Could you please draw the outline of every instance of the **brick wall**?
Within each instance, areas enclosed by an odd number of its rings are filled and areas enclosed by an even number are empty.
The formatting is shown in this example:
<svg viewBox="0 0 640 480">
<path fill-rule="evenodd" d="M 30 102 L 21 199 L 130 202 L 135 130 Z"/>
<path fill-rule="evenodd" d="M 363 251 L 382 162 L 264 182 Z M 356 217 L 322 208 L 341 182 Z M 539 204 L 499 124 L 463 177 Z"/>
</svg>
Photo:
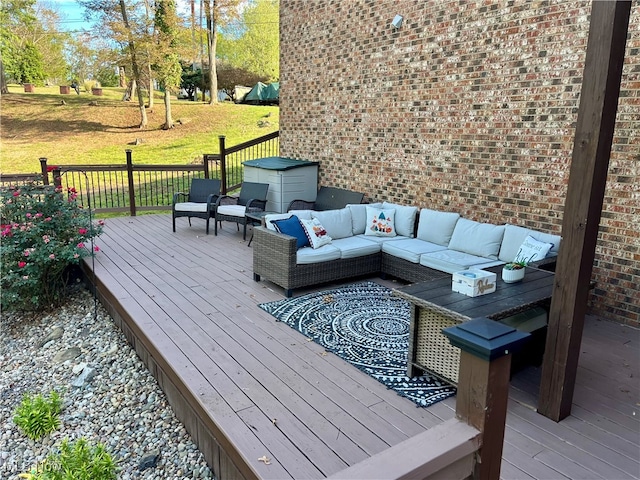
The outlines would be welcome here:
<svg viewBox="0 0 640 480">
<path fill-rule="evenodd" d="M 523 2 L 390 0 L 281 0 L 281 49 L 280 146 L 282 155 L 320 162 L 320 184 L 366 191 L 369 198 L 460 212 L 466 218 L 495 223 L 511 223 L 560 234 L 588 34 L 590 3 L 581 1 L 539 1 Z M 639 199 L 640 121 L 640 1 L 633 2 L 620 104 L 594 272 L 597 285 L 590 298 L 590 311 L 624 323 L 639 325 L 638 285 L 640 281 Z M 394 32 L 389 23 L 396 14 L 404 15 L 403 27 Z"/>
</svg>

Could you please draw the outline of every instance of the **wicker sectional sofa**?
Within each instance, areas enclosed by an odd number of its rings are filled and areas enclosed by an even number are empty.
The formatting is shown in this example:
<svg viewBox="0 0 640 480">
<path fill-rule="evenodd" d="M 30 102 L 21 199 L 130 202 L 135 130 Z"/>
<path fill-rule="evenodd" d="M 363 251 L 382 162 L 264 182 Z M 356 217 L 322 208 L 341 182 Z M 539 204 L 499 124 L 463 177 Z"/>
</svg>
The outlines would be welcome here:
<svg viewBox="0 0 640 480">
<path fill-rule="evenodd" d="M 537 249 L 543 244 L 543 259 L 534 264 L 551 263 L 557 255 L 561 237 L 513 225 L 496 225 L 464 219 L 456 213 L 385 203 L 348 205 L 344 208 L 325 211 L 300 210 L 265 216 L 265 226 L 255 227 L 253 239 L 253 275 L 255 281 L 266 279 L 282 287 L 286 296 L 291 297 L 294 289 L 366 275 L 388 275 L 410 282 L 416 282 L 445 277 L 454 272 L 474 268 L 485 268 L 513 261 L 523 246 L 534 242 Z M 306 247 L 298 248 L 297 237 L 277 232 L 274 224 L 293 215 L 305 220 L 317 218 L 332 239 L 330 243 L 316 248 Z M 394 215 L 395 229 L 392 236 L 372 234 L 371 217 L 379 211 Z"/>
</svg>

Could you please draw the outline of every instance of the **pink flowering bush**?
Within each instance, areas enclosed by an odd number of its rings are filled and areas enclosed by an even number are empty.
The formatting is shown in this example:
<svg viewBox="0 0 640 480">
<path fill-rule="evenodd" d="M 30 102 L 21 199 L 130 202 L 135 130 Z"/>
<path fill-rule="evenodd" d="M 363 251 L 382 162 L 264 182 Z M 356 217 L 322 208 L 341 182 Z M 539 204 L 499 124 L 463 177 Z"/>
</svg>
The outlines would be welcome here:
<svg viewBox="0 0 640 480">
<path fill-rule="evenodd" d="M 28 184 L 0 188 L 0 209 L 1 305 L 3 309 L 30 310 L 40 310 L 57 306 L 65 300 L 71 267 L 79 264 L 82 258 L 95 253 L 90 250 L 91 240 L 102 232 L 103 221 L 90 222 L 89 212 L 77 203 L 77 193 L 72 188 L 65 192 L 52 186 Z"/>
</svg>

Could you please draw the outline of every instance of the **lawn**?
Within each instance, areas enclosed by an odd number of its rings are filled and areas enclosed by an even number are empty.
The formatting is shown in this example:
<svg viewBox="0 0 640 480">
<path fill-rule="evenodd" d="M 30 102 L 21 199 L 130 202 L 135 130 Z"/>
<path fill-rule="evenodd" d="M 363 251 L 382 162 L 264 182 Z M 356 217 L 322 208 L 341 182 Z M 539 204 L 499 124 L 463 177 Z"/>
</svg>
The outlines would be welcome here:
<svg viewBox="0 0 640 480">
<path fill-rule="evenodd" d="M 0 119 L 1 161 L 0 170 L 4 173 L 28 173 L 40 171 L 39 157 L 47 157 L 50 165 L 125 163 L 125 149 L 131 149 L 134 164 L 185 164 L 201 158 L 203 153 L 217 153 L 219 149 L 219 135 L 226 135 L 226 145 L 231 146 L 276 131 L 279 127 L 279 108 L 275 106 L 255 106 L 226 103 L 211 105 L 172 98 L 172 114 L 176 127 L 167 131 L 161 129 L 164 122 L 164 105 L 161 92 L 156 94 L 153 109 L 147 108 L 148 126 L 143 130 L 138 128 L 140 116 L 137 101 L 121 102 L 123 88 L 103 88 L 104 96 L 95 96 L 83 91 L 78 96 L 72 89 L 72 94 L 60 95 L 58 86 L 36 87 L 35 93 L 24 93 L 21 85 L 9 85 L 10 93 L 1 97 Z"/>
</svg>

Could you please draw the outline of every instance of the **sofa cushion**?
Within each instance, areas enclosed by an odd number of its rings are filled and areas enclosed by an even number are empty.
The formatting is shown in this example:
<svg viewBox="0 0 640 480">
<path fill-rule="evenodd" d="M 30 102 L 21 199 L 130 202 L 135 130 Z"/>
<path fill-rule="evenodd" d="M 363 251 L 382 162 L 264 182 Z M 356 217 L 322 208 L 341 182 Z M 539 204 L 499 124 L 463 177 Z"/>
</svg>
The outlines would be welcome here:
<svg viewBox="0 0 640 480">
<path fill-rule="evenodd" d="M 359 257 L 361 256 L 377 254 L 381 249 L 381 244 L 367 240 L 370 237 L 358 236 L 352 236 L 336 240 L 332 240 L 331 246 L 332 245 L 340 250 L 342 259 Z"/>
<path fill-rule="evenodd" d="M 400 235 L 412 238 L 415 236 L 415 225 L 418 208 L 414 206 L 407 206 L 390 203 L 385 201 L 382 207 L 384 209 L 395 209 L 395 228 L 397 235 Z"/>
<path fill-rule="evenodd" d="M 317 218 L 325 228 L 328 234 L 333 240 L 352 236 L 352 221 L 351 210 L 348 208 L 344 208 L 340 209 L 323 211 L 313 211 L 311 214 L 313 218 Z"/>
<path fill-rule="evenodd" d="M 410 238 L 389 242 L 382 243 L 382 250 L 383 252 L 408 261 L 412 263 L 418 264 L 422 254 L 446 249 L 446 247 L 414 238 Z"/>
<path fill-rule="evenodd" d="M 283 234 L 295 237 L 297 241 L 297 249 L 301 248 L 305 246 L 310 246 L 309 241 L 305 231 L 296 215 L 293 215 L 288 218 L 276 220 L 271 220 L 271 222 L 275 227 L 277 231 Z"/>
<path fill-rule="evenodd" d="M 369 241 L 374 242 L 379 244 L 406 239 L 408 238 L 406 237 L 401 236 L 389 237 L 369 236 L 365 234 L 355 236 L 364 238 Z"/>
<path fill-rule="evenodd" d="M 454 212 L 444 212 L 427 209 L 422 209 L 420 212 L 417 233 L 417 238 L 446 247 L 449 243 L 455 227 L 460 215 Z"/>
<path fill-rule="evenodd" d="M 561 242 L 561 236 L 544 233 L 523 227 L 510 224 L 505 225 L 505 231 L 498 258 L 504 262 L 510 262 L 514 260 L 520 247 L 528 235 L 539 241 L 554 244 L 546 256 L 556 256 Z"/>
<path fill-rule="evenodd" d="M 520 247 L 515 258 L 516 261 L 528 263 L 544 259 L 552 246 L 554 246 L 550 243 L 539 241 L 528 235 Z"/>
<path fill-rule="evenodd" d="M 451 239 L 448 246 L 449 249 L 495 260 L 497 259 L 504 233 L 505 227 L 486 223 L 482 223 L 462 218 L 460 218 L 456 223 Z"/>
<path fill-rule="evenodd" d="M 341 251 L 331 244 L 327 244 L 318 248 L 303 247 L 297 251 L 296 262 L 298 264 L 310 264 L 321 263 L 339 259 L 341 255 Z"/>
<path fill-rule="evenodd" d="M 350 209 L 352 217 L 352 231 L 353 235 L 364 234 L 366 226 L 367 221 L 366 214 L 366 207 L 382 208 L 382 203 L 375 203 L 371 204 L 348 204 L 346 207 Z"/>
<path fill-rule="evenodd" d="M 315 249 L 327 244 L 331 242 L 332 238 L 328 234 L 324 227 L 317 218 L 313 218 L 315 219 L 307 220 L 301 219 L 300 222 L 307 235 L 311 247 Z"/>
<path fill-rule="evenodd" d="M 392 237 L 396 236 L 395 225 L 395 209 L 381 209 L 370 207 L 366 207 L 367 217 L 367 221 L 364 235 L 371 236 Z"/>
<path fill-rule="evenodd" d="M 446 249 L 421 255 L 420 260 L 420 264 L 434 269 L 448 273 L 453 273 L 471 268 L 486 268 L 504 263 L 497 260 L 491 260 L 487 258 L 470 254 L 455 250 Z"/>
</svg>

